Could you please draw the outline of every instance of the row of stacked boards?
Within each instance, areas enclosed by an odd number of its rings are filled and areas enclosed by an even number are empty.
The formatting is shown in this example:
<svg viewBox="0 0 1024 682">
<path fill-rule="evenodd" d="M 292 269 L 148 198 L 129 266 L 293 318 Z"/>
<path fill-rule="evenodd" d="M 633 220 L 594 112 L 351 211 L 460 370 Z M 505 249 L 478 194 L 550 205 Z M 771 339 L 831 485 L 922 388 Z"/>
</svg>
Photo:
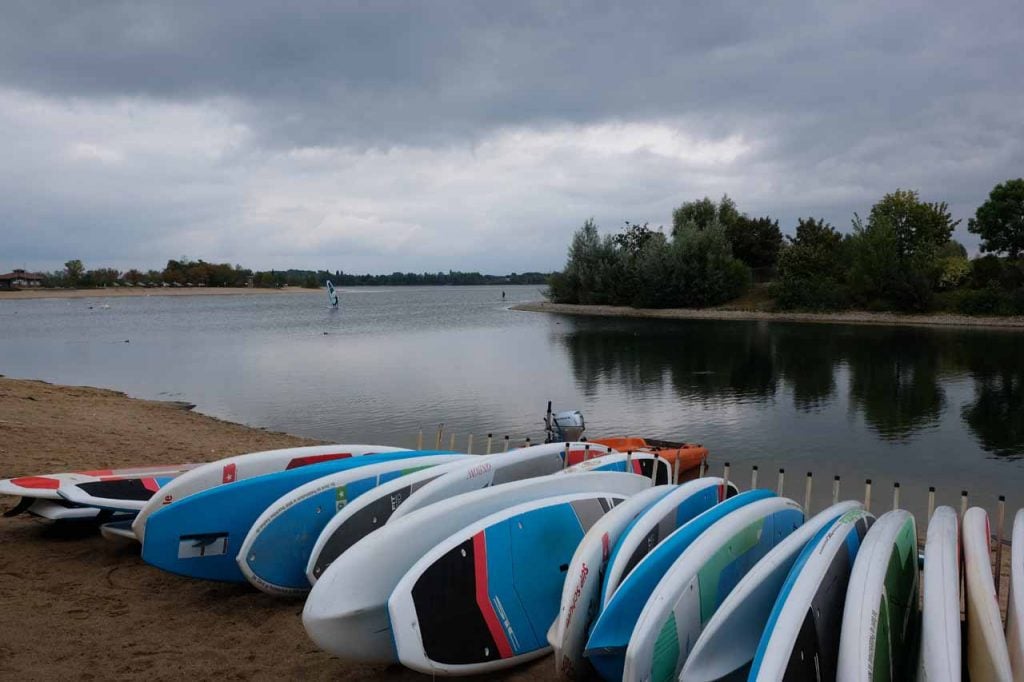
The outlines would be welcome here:
<svg viewBox="0 0 1024 682">
<path fill-rule="evenodd" d="M 929 521 L 922 556 L 914 515 L 899 509 L 874 517 L 857 502 L 841 502 L 808 518 L 799 504 L 764 489 L 743 492 L 719 477 L 703 477 L 676 485 L 670 464 L 652 451 L 620 452 L 593 442 L 538 445 L 489 456 L 359 445 L 329 445 L 245 454 L 206 464 L 40 475 L 0 481 L 0 493 L 23 497 L 15 509 L 51 519 L 96 518 L 110 540 L 141 543 L 142 559 L 164 570 L 199 579 L 249 583 L 272 596 L 304 598 L 303 625 L 315 644 L 344 660 L 403 664 L 422 673 L 447 676 L 494 673 L 553 653 L 554 672 L 567 679 L 644 680 L 1024 680 L 1024 510 L 1014 519 L 1009 604 L 1005 628 L 994 590 L 987 512 L 976 507 L 961 515 L 940 506 Z"/>
</svg>

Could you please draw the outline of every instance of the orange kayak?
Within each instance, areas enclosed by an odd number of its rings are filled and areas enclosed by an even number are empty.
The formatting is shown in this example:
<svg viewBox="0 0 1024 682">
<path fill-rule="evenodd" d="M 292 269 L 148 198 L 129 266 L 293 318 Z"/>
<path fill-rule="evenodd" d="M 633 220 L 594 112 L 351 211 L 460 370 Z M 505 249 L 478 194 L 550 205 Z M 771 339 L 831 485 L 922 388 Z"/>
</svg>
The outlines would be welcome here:
<svg viewBox="0 0 1024 682">
<path fill-rule="evenodd" d="M 706 463 L 709 450 L 700 444 L 690 443 L 681 443 L 626 436 L 612 436 L 610 437 L 593 439 L 589 442 L 601 444 L 621 452 L 631 451 L 635 452 L 642 451 L 653 453 L 669 462 L 679 473 L 680 480 L 688 480 L 699 475 L 701 463 Z"/>
</svg>

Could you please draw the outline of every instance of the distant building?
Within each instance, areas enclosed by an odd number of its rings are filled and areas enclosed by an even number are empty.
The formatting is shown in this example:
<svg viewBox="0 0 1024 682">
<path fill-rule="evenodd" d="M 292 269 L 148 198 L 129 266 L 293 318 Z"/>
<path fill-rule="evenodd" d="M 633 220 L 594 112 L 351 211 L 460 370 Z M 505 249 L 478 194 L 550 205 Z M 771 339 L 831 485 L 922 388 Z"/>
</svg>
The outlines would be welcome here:
<svg viewBox="0 0 1024 682">
<path fill-rule="evenodd" d="M 36 273 L 30 273 L 20 269 L 15 269 L 13 272 L 0 275 L 0 290 L 15 290 L 25 288 L 34 288 L 42 286 L 43 276 Z"/>
</svg>

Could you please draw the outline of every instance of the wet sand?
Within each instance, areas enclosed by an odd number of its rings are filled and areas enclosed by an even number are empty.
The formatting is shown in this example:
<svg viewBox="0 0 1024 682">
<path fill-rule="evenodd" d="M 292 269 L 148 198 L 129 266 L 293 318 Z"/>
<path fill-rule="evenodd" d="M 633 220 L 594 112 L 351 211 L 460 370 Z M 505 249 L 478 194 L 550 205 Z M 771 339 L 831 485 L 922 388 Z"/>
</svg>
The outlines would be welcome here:
<svg viewBox="0 0 1024 682">
<path fill-rule="evenodd" d="M 23 516 L 0 519 L 0 679 L 239 679 L 423 680 L 427 677 L 402 668 L 348 664 L 321 652 L 306 635 L 299 620 L 303 601 L 275 599 L 246 586 L 193 580 L 166 573 L 141 562 L 137 546 L 120 546 L 102 539 L 91 524 L 62 527 Z M 225 422 L 188 411 L 178 404 L 137 400 L 111 390 L 60 386 L 0 377 L 0 478 L 60 471 L 211 460 L 249 451 L 312 444 L 316 441 Z M 550 657 L 499 678 L 508 680 L 532 680 L 550 678 Z M 12 507 L 17 498 L 0 497 L 0 511 Z"/>
<path fill-rule="evenodd" d="M 773 312 L 758 310 L 747 310 L 723 308 L 695 309 L 643 309 L 619 306 L 559 304 L 542 301 L 514 305 L 510 308 L 517 311 L 554 313 L 571 315 L 665 319 L 746 320 L 839 324 L 855 324 L 913 326 L 951 326 L 1024 331 L 1024 316 L 998 317 L 969 316 L 944 313 L 917 315 L 855 311 L 827 313 Z"/>
</svg>

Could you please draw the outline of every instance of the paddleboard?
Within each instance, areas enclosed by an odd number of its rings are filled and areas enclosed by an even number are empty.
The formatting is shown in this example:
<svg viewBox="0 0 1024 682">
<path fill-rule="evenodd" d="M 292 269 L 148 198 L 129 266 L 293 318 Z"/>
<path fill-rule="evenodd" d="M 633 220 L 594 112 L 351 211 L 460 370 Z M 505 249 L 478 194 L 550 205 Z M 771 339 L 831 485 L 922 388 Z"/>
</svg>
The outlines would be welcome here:
<svg viewBox="0 0 1024 682">
<path fill-rule="evenodd" d="M 574 456 L 582 457 L 584 453 L 593 454 L 610 452 L 609 448 L 588 443 L 578 442 L 574 443 L 553 443 L 512 450 L 503 453 L 477 458 L 426 484 L 410 496 L 392 515 L 392 521 L 431 504 L 470 491 L 523 479 L 552 474 L 561 471 Z"/>
<path fill-rule="evenodd" d="M 133 530 L 140 541 L 144 540 L 148 518 L 155 512 L 193 494 L 216 487 L 279 471 L 294 469 L 322 462 L 348 458 L 367 454 L 400 451 L 400 448 L 374 445 L 333 444 L 329 445 L 279 449 L 238 455 L 201 465 L 177 477 L 162 488 L 159 496 L 152 497 L 140 510 L 133 525 Z"/>
<path fill-rule="evenodd" d="M 137 538 L 131 528 L 131 524 L 134 519 L 129 518 L 125 520 L 108 522 L 100 526 L 100 533 L 104 538 L 113 542 L 124 543 L 133 543 L 137 542 Z"/>
<path fill-rule="evenodd" d="M 776 682 L 780 680 L 828 680 L 835 679 L 841 624 L 850 572 L 862 540 L 874 519 L 864 510 L 852 510 L 822 529 L 804 548 L 787 577 L 771 612 L 752 664 L 748 680 L 762 682 Z"/>
<path fill-rule="evenodd" d="M 637 564 L 662 540 L 697 516 L 730 496 L 736 495 L 736 487 L 717 477 L 703 477 L 680 485 L 635 519 L 622 535 L 613 548 L 603 580 L 601 600 L 602 607 L 607 604 L 622 581 Z"/>
<path fill-rule="evenodd" d="M 558 617 L 549 631 L 549 641 L 554 651 L 556 674 L 569 679 L 582 679 L 589 677 L 590 666 L 582 654 L 591 624 L 599 609 L 601 584 L 611 550 L 631 522 L 646 509 L 674 490 L 677 486 L 654 486 L 632 496 L 607 513 L 591 527 L 577 547 L 569 564 L 562 591 Z"/>
<path fill-rule="evenodd" d="M 964 559 L 967 667 L 972 682 L 1004 681 L 1012 679 L 1007 643 L 1003 632 L 1001 616 L 994 587 L 990 547 L 991 537 L 987 512 L 978 506 L 967 510 L 963 518 L 962 538 Z"/>
<path fill-rule="evenodd" d="M 636 453 L 630 454 L 615 452 L 610 453 L 589 459 L 569 466 L 559 473 L 570 474 L 591 471 L 612 471 L 629 472 L 645 476 L 651 479 L 655 485 L 663 485 L 669 483 L 671 479 L 671 466 L 668 461 L 651 453 Z"/>
<path fill-rule="evenodd" d="M 27 500 L 36 499 L 62 501 L 61 492 L 75 485 L 92 484 L 107 482 L 129 481 L 154 477 L 175 476 L 198 466 L 194 464 L 174 464 L 164 465 L 57 473 L 13 478 L 0 480 L 0 495 L 19 496 Z M 22 507 L 25 511 L 31 502 L 26 502 Z"/>
<path fill-rule="evenodd" d="M 961 678 L 961 621 L 960 606 L 961 562 L 958 513 L 950 506 L 941 506 L 935 509 L 928 526 L 924 555 L 922 613 L 922 630 L 917 679 L 922 682 L 959 682 Z"/>
<path fill-rule="evenodd" d="M 434 466 L 411 473 L 382 484 L 349 502 L 336 514 L 328 520 L 327 524 L 317 537 L 305 568 L 308 584 L 313 585 L 333 561 L 364 537 L 387 523 L 394 511 L 406 501 L 411 494 L 430 481 L 461 466 L 462 458 L 454 462 Z"/>
<path fill-rule="evenodd" d="M 1018 510 L 1013 524 L 1012 535 L 1010 577 L 1006 631 L 1006 636 L 1011 667 L 1015 682 L 1024 681 L 1024 510 Z"/>
<path fill-rule="evenodd" d="M 579 493 L 608 493 L 629 496 L 650 488 L 649 479 L 627 473 L 597 472 L 566 476 L 548 476 L 522 480 L 471 492 L 425 507 L 414 514 L 392 520 L 376 531 L 366 536 L 341 555 L 324 571 L 308 596 L 303 613 L 303 624 L 312 640 L 323 649 L 344 659 L 378 663 L 397 663 L 386 600 L 408 569 L 429 551 L 454 533 L 487 516 L 512 506 L 539 499 Z"/>
<path fill-rule="evenodd" d="M 693 645 L 704 626 L 736 584 L 757 562 L 803 523 L 804 515 L 800 505 L 788 499 L 776 497 L 766 499 L 741 507 L 718 520 L 696 539 L 675 561 L 656 586 L 638 618 L 626 649 L 623 681 L 675 682 Z"/>
<path fill-rule="evenodd" d="M 837 681 L 842 682 L 876 682 L 908 680 L 913 677 L 916 665 L 917 632 L 919 627 L 919 579 L 916 523 L 912 514 L 904 510 L 896 509 L 881 515 L 865 535 L 850 574 L 842 620 L 837 668 Z"/>
<path fill-rule="evenodd" d="M 648 552 L 625 577 L 605 604 L 594 623 L 584 653 L 604 680 L 620 680 L 623 674 L 626 648 L 645 604 L 664 575 L 680 555 L 704 532 L 726 515 L 749 504 L 775 496 L 773 492 L 761 488 L 733 496 L 710 508 L 679 528 Z M 681 485 L 681 489 L 693 482 Z"/>
<path fill-rule="evenodd" d="M 269 505 L 255 521 L 239 548 L 236 560 L 245 578 L 254 586 L 266 593 L 281 596 L 303 594 L 309 591 L 310 585 L 305 571 L 314 544 L 331 517 L 378 485 L 401 478 L 410 473 L 472 457 L 468 455 L 427 455 L 369 465 L 335 473 L 313 480 L 290 491 Z"/>
<path fill-rule="evenodd" d="M 505 509 L 458 531 L 418 560 L 398 583 L 387 601 L 398 658 L 407 667 L 431 675 L 456 675 L 492 673 L 544 655 L 550 647 L 542 635 L 556 616 L 564 576 L 563 567 L 571 561 L 573 551 L 591 526 L 624 497 L 603 493 L 583 493 L 539 500 Z"/>
<path fill-rule="evenodd" d="M 245 578 L 235 560 L 237 550 L 258 517 L 269 505 L 286 493 L 312 480 L 334 473 L 390 461 L 422 457 L 431 454 L 445 455 L 451 453 L 436 451 L 400 451 L 331 460 L 267 474 L 219 486 L 181 498 L 157 511 L 149 518 L 141 557 L 150 564 L 179 575 L 231 582 L 245 582 Z"/>
<path fill-rule="evenodd" d="M 710 682 L 723 679 L 745 679 L 766 623 L 787 575 L 804 547 L 821 529 L 849 511 L 862 508 L 859 502 L 848 501 L 839 503 L 824 510 L 807 521 L 777 545 L 755 564 L 728 595 L 705 625 L 684 664 L 681 677 L 689 682 Z"/>
</svg>

